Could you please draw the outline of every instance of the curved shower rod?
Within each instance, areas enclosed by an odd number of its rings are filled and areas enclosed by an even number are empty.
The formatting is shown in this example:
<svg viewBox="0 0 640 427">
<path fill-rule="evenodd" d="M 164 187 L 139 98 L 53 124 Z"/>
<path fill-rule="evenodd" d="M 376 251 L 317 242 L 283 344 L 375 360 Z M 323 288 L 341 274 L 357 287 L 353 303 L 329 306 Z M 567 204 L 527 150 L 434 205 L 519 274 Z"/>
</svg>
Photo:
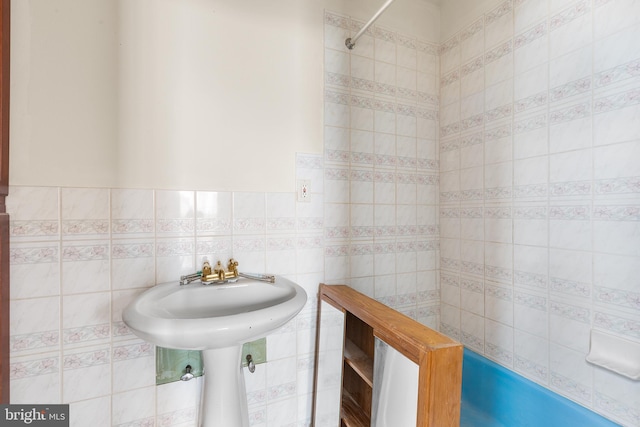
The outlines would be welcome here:
<svg viewBox="0 0 640 427">
<path fill-rule="evenodd" d="M 355 47 L 355 44 L 359 37 L 376 21 L 379 17 L 395 0 L 387 0 L 383 6 L 375 14 L 356 34 L 356 35 L 345 40 L 345 44 L 348 49 L 351 50 Z"/>
</svg>

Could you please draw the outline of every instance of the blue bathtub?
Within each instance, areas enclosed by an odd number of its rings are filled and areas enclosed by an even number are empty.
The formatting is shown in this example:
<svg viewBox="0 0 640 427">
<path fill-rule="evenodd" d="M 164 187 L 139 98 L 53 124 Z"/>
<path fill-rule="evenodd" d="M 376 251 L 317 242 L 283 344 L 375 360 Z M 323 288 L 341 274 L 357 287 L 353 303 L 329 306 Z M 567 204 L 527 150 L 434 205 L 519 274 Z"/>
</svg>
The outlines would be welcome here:
<svg viewBox="0 0 640 427">
<path fill-rule="evenodd" d="M 613 427 L 619 425 L 575 403 L 465 348 L 463 362 L 461 421 L 461 427 Z"/>
</svg>

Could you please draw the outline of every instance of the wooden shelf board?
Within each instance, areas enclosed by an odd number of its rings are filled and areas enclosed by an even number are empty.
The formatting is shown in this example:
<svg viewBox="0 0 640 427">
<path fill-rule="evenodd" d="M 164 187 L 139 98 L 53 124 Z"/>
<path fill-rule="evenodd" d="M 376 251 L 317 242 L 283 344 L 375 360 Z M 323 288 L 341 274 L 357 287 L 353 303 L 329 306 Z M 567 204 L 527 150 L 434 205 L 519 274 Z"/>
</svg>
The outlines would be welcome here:
<svg viewBox="0 0 640 427">
<path fill-rule="evenodd" d="M 344 358 L 348 365 L 352 367 L 355 372 L 371 387 L 373 386 L 373 361 L 355 344 L 347 338 L 345 339 Z"/>
<path fill-rule="evenodd" d="M 363 409 L 359 406 L 347 391 L 343 389 L 341 415 L 341 419 L 345 426 L 350 427 L 370 427 L 370 418 L 365 414 Z"/>
</svg>

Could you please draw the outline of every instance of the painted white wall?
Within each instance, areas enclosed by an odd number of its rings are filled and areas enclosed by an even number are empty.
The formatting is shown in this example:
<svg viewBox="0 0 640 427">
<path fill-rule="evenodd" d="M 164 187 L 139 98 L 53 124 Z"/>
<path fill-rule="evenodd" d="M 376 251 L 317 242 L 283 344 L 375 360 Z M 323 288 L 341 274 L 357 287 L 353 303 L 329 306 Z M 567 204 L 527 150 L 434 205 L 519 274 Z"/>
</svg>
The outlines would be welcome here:
<svg viewBox="0 0 640 427">
<path fill-rule="evenodd" d="M 48 1 L 14 0 L 11 5 L 12 9 L 11 23 L 12 41 L 11 45 L 10 168 L 10 184 L 75 185 L 109 186 L 114 182 L 115 173 L 117 125 L 116 116 L 117 47 L 115 33 L 117 10 L 114 2 L 102 0 L 62 0 Z"/>
<path fill-rule="evenodd" d="M 441 0 L 441 20 L 440 25 L 441 29 L 439 41 L 443 42 L 455 34 L 461 28 L 470 24 L 486 11 L 499 4 L 502 0 Z"/>
<path fill-rule="evenodd" d="M 328 0 L 320 1 L 276 0 L 268 2 L 256 0 L 141 0 L 133 1 L 93 0 L 13 0 L 12 23 L 11 185 L 102 186 L 136 188 L 176 188 L 250 191 L 292 191 L 294 187 L 294 160 L 296 152 L 322 152 L 323 96 L 323 12 L 325 8 L 368 20 L 383 3 L 360 0 Z M 401 0 L 393 4 L 377 23 L 437 42 L 440 29 L 426 25 L 440 9 L 424 0 Z"/>
</svg>

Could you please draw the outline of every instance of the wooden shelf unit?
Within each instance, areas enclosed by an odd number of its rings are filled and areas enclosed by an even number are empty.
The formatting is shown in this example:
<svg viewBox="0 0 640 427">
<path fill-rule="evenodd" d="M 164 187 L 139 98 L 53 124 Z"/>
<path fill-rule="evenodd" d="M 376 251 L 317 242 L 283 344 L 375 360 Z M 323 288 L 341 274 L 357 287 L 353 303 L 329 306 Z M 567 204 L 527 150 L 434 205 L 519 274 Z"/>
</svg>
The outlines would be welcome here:
<svg viewBox="0 0 640 427">
<path fill-rule="evenodd" d="M 342 427 L 363 427 L 370 426 L 374 380 L 375 337 L 379 338 L 418 365 L 418 408 L 416 427 L 450 427 L 459 426 L 463 346 L 459 343 L 368 297 L 344 285 L 330 285 L 320 284 L 319 303 L 324 300 L 345 313 L 345 332 L 343 352 L 342 392 L 340 414 Z"/>
</svg>

